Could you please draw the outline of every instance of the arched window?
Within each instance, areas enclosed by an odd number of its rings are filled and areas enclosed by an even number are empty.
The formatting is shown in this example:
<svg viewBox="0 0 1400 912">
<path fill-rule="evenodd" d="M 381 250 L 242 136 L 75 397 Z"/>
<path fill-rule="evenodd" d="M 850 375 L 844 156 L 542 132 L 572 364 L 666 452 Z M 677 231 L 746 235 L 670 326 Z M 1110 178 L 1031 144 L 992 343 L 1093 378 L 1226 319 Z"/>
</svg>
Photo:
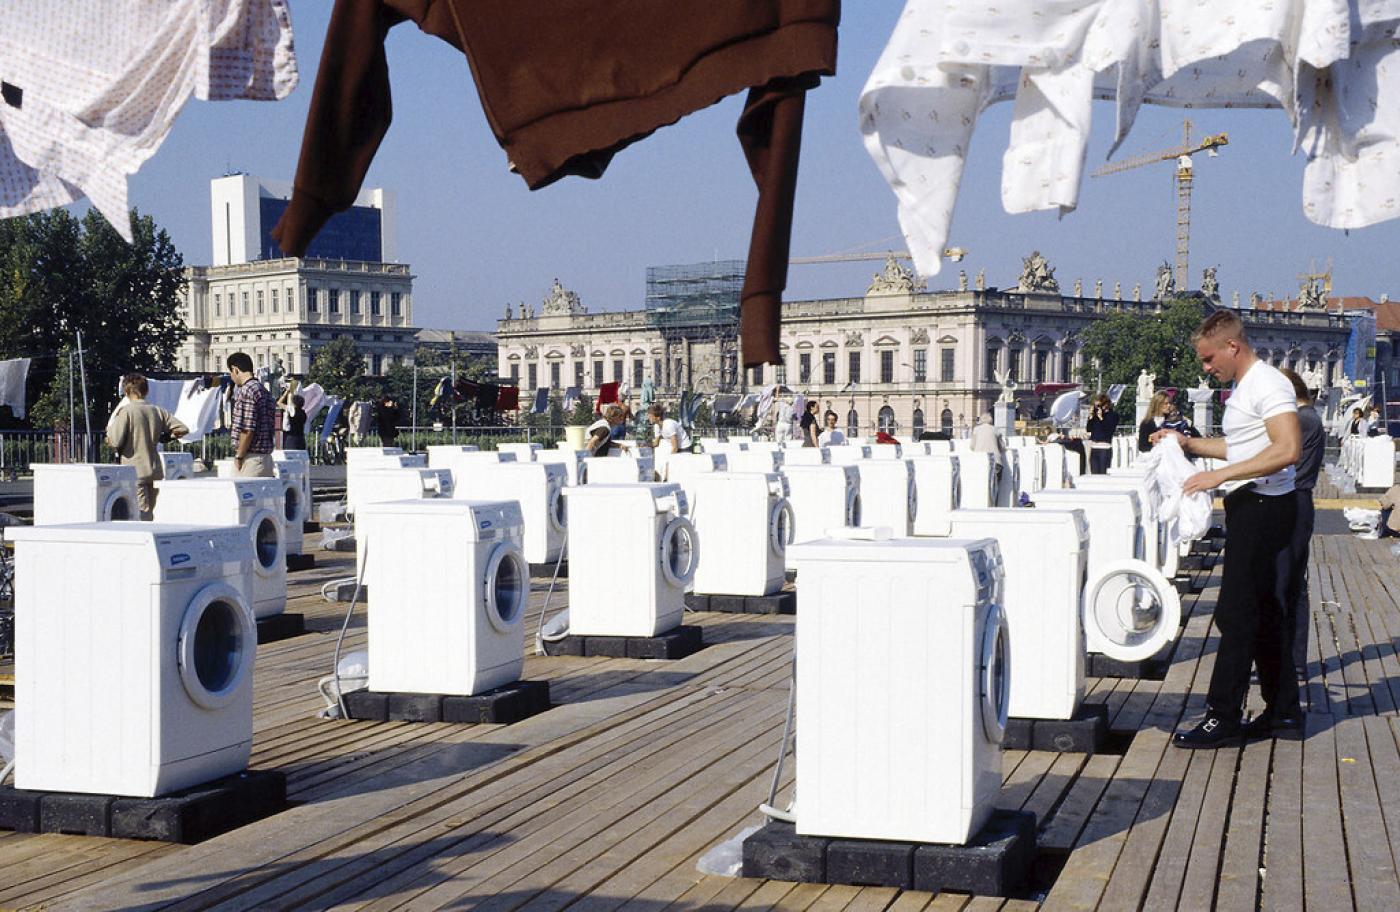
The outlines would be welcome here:
<svg viewBox="0 0 1400 912">
<path fill-rule="evenodd" d="M 856 410 L 852 408 L 848 411 L 846 423 L 847 427 L 847 436 L 853 438 L 859 436 L 859 418 Z"/>
<path fill-rule="evenodd" d="M 911 432 L 913 439 L 918 440 L 922 435 L 925 429 L 924 414 L 922 410 L 917 408 L 913 411 Z"/>
<path fill-rule="evenodd" d="M 940 426 L 943 431 L 951 434 L 954 428 L 953 420 L 953 414 L 950 409 L 945 408 L 940 415 Z"/>
<path fill-rule="evenodd" d="M 888 434 L 893 434 L 896 426 L 894 411 L 891 406 L 885 405 L 878 411 L 878 429 Z"/>
</svg>

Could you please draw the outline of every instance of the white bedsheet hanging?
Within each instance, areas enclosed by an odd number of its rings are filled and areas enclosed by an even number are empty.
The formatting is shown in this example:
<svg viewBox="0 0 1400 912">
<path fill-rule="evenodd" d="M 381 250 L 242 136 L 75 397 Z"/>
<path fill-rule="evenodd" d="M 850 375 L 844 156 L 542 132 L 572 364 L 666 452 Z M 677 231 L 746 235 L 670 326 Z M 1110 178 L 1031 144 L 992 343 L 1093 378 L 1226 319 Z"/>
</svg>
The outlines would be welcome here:
<svg viewBox="0 0 1400 912">
<path fill-rule="evenodd" d="M 1011 0 L 993 5 L 954 4 L 943 0 L 909 0 L 861 95 L 860 122 L 868 152 L 896 194 L 901 225 L 918 273 L 937 275 L 967 152 L 979 112 L 996 101 L 1015 99 L 1010 141 L 1003 157 L 1002 202 L 1008 213 L 1075 208 L 1083 171 L 1093 97 L 1118 101 L 1114 150 L 1127 135 L 1142 102 L 1185 107 L 1270 107 L 1284 109 L 1294 128 L 1295 143 L 1308 157 L 1303 184 L 1303 210 L 1311 221 L 1333 228 L 1357 228 L 1400 216 L 1400 44 L 1394 35 L 1400 22 L 1400 0 L 1275 0 L 1271 3 L 1192 0 Z"/>
</svg>

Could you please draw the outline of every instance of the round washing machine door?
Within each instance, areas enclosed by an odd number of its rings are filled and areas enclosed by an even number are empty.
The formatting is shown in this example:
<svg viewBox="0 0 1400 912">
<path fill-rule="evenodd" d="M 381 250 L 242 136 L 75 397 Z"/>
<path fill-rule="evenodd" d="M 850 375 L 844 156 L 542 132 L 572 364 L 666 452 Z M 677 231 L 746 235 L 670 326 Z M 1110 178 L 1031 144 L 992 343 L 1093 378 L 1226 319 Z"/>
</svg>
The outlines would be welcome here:
<svg viewBox="0 0 1400 912">
<path fill-rule="evenodd" d="M 907 514 L 908 522 L 911 524 L 916 521 L 918 512 L 918 500 L 917 487 L 912 476 L 908 479 L 907 486 Z"/>
<path fill-rule="evenodd" d="M 795 517 L 789 501 L 785 498 L 775 500 L 769 515 L 769 547 L 774 556 L 779 558 L 784 557 L 787 545 L 792 542 L 795 531 Z"/>
<path fill-rule="evenodd" d="M 139 516 L 139 508 L 134 498 L 128 493 L 120 489 L 109 494 L 104 501 L 101 514 L 103 521 L 124 521 L 137 520 Z"/>
<path fill-rule="evenodd" d="M 1010 674 L 1006 621 L 1000 605 L 992 605 L 989 610 L 984 627 L 979 657 L 978 680 L 980 713 L 984 735 L 990 742 L 1002 743 L 1008 718 Z"/>
<path fill-rule="evenodd" d="M 552 531 L 561 532 L 565 530 L 566 524 L 566 502 L 562 492 L 562 486 L 551 481 L 547 486 L 547 509 L 549 526 Z"/>
<path fill-rule="evenodd" d="M 660 536 L 659 559 L 663 577 L 672 587 L 683 588 L 692 581 L 698 561 L 698 537 L 692 523 L 684 517 L 675 517 L 666 524 Z"/>
<path fill-rule="evenodd" d="M 256 628 L 253 614 L 242 594 L 226 583 L 213 583 L 201 589 L 187 607 L 181 622 L 177 644 L 177 663 L 184 691 L 195 704 L 209 710 L 218 709 L 228 704 L 246 677 L 251 674 L 256 645 Z"/>
<path fill-rule="evenodd" d="M 304 493 L 299 481 L 295 478 L 284 481 L 283 504 L 283 512 L 285 523 L 290 526 L 303 524 L 307 517 L 307 506 Z"/>
<path fill-rule="evenodd" d="M 529 570 L 521 552 L 513 543 L 502 543 L 495 548 L 488 559 L 482 581 L 484 588 L 483 604 L 489 623 L 499 632 L 506 633 L 519 623 L 525 609 L 529 588 Z"/>
<path fill-rule="evenodd" d="M 255 513 L 250 524 L 250 530 L 254 551 L 254 569 L 257 574 L 265 577 L 273 574 L 285 561 L 285 536 L 282 518 L 276 513 L 265 509 Z"/>
<path fill-rule="evenodd" d="M 1110 563 L 1094 574 L 1085 591 L 1084 604 L 1085 635 L 1098 644 L 1104 654 L 1121 661 L 1135 661 L 1152 657 L 1176 636 L 1180 622 L 1180 601 L 1178 593 L 1168 579 L 1147 563 L 1139 560 L 1118 560 Z"/>
</svg>

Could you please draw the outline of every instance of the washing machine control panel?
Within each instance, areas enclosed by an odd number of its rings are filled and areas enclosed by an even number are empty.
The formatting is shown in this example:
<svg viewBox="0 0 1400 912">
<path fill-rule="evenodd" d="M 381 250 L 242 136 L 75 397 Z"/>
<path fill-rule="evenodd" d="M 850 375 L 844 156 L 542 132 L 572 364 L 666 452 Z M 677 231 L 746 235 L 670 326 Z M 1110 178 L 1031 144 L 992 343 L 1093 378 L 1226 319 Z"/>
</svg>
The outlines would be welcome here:
<svg viewBox="0 0 1400 912">
<path fill-rule="evenodd" d="M 977 589 L 977 602 L 985 604 L 999 604 L 1001 596 L 1000 586 L 1003 572 L 999 548 L 992 542 L 987 547 L 970 553 Z"/>
<path fill-rule="evenodd" d="M 251 546 L 246 530 L 237 526 L 191 534 L 163 536 L 156 539 L 156 549 L 163 577 L 169 581 L 196 576 L 204 568 L 229 562 L 243 562 L 251 559 Z"/>
</svg>

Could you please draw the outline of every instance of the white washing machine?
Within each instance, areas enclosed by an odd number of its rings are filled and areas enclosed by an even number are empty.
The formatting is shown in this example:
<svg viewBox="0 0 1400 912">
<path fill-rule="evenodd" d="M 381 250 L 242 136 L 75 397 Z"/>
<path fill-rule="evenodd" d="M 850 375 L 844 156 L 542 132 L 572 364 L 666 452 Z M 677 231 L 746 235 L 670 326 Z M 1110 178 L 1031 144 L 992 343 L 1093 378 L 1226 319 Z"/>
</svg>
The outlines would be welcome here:
<svg viewBox="0 0 1400 912">
<path fill-rule="evenodd" d="M 1015 507 L 1019 505 L 1019 496 L 1021 485 L 1020 477 L 1022 456 L 1026 451 L 1018 448 L 1006 448 L 1000 465 L 1001 471 L 996 490 L 995 507 Z"/>
<path fill-rule="evenodd" d="M 727 464 L 727 471 L 767 474 L 781 471 L 785 465 L 792 464 L 787 462 L 787 454 L 792 451 L 771 450 L 729 449 L 724 453 Z"/>
<path fill-rule="evenodd" d="M 880 460 L 898 460 L 903 458 L 906 452 L 904 447 L 900 444 L 877 444 L 870 447 L 870 458 Z M 911 446 L 910 455 L 913 455 Z"/>
<path fill-rule="evenodd" d="M 1395 483 L 1395 468 L 1396 454 L 1394 440 L 1388 436 L 1366 437 L 1361 446 L 1360 470 L 1357 474 L 1356 484 L 1360 487 L 1385 490 Z"/>
<path fill-rule="evenodd" d="M 726 455 L 715 453 L 681 453 L 672 454 L 666 465 L 667 475 L 665 481 L 680 485 L 684 491 L 689 509 L 693 512 L 696 504 L 696 494 L 695 479 L 704 475 L 728 472 L 728 459 Z"/>
<path fill-rule="evenodd" d="M 443 452 L 440 456 L 439 464 L 431 467 L 449 470 L 453 485 L 459 485 L 465 482 L 471 473 L 483 466 L 490 466 L 505 462 L 516 462 L 515 454 L 499 451 L 471 451 L 459 449 L 454 451 Z"/>
<path fill-rule="evenodd" d="M 1141 526 L 1141 507 L 1136 490 L 1081 488 L 1058 490 L 1043 489 L 1035 498 L 1036 506 L 1058 509 L 1082 509 L 1089 527 L 1090 537 L 1089 572 L 1094 573 L 1111 561 L 1123 559 L 1145 559 L 1144 538 Z"/>
<path fill-rule="evenodd" d="M 946 440 L 932 440 L 923 442 L 927 448 L 927 453 L 930 455 L 947 454 L 955 451 L 954 443 L 950 438 Z"/>
<path fill-rule="evenodd" d="M 953 454 L 958 462 L 958 474 L 960 486 L 960 504 L 962 508 L 973 509 L 989 508 L 995 505 L 996 481 L 994 470 L 994 454 L 967 450 Z"/>
<path fill-rule="evenodd" d="M 1171 558 L 1175 552 L 1168 527 L 1159 520 L 1153 501 L 1154 493 L 1145 475 L 1133 476 L 1090 475 L 1081 475 L 1075 479 L 1075 488 L 1081 490 L 1131 490 L 1137 495 L 1143 536 L 1143 558 L 1169 577 L 1174 575 L 1176 561 Z"/>
<path fill-rule="evenodd" d="M 532 462 L 504 462 L 491 465 L 484 465 L 468 475 L 464 484 L 455 487 L 452 494 L 455 499 L 481 502 L 510 501 L 518 505 L 523 525 L 520 547 L 527 562 L 533 564 L 552 564 L 558 560 L 566 539 L 566 519 L 563 489 L 567 487 L 565 467 L 558 463 Z"/>
<path fill-rule="evenodd" d="M 8 528 L 7 537 L 16 543 L 16 702 L 25 708 L 16 716 L 16 785 L 19 789 L 154 797 L 243 771 L 248 766 L 252 737 L 252 676 L 257 633 L 247 595 L 254 560 L 252 546 L 243 529 L 134 522 Z"/>
<path fill-rule="evenodd" d="M 370 691 L 471 695 L 519 680 L 523 668 L 525 611 L 529 589 L 529 572 L 521 549 L 522 521 L 517 502 L 431 499 L 378 502 L 363 506 L 358 523 L 375 545 L 368 559 L 375 581 L 369 592 L 367 635 Z"/>
<path fill-rule="evenodd" d="M 602 457 L 588 457 L 585 462 L 585 473 L 588 484 L 629 484 L 653 482 L 655 477 L 655 466 L 653 457 L 649 455 L 643 456 L 621 455 Z"/>
<path fill-rule="evenodd" d="M 856 466 L 785 466 L 782 473 L 788 482 L 790 501 L 793 513 L 793 542 L 810 541 L 827 537 L 827 530 L 863 525 L 862 499 Z M 787 569 L 795 569 L 790 548 L 787 557 Z"/>
<path fill-rule="evenodd" d="M 543 448 L 541 444 L 537 443 L 513 442 L 497 444 L 497 452 L 514 454 L 516 462 L 530 462 L 536 459 Z"/>
<path fill-rule="evenodd" d="M 360 509 L 372 503 L 389 501 L 452 498 L 456 487 L 451 472 L 441 468 L 412 467 L 400 468 L 365 469 L 360 472 L 356 500 L 349 504 L 350 517 L 355 526 L 357 568 L 364 568 L 368 538 L 360 533 L 357 518 Z M 372 568 L 368 568 L 362 576 L 363 583 L 369 584 Z"/>
<path fill-rule="evenodd" d="M 136 470 L 134 466 L 77 463 L 60 464 L 36 463 L 31 466 L 33 474 L 34 524 L 41 525 L 130 520 L 139 519 L 136 490 L 137 482 Z"/>
<path fill-rule="evenodd" d="M 367 472 L 380 469 L 399 468 L 427 468 L 427 459 L 425 455 L 391 454 L 383 454 L 365 453 L 353 464 L 346 464 L 346 500 L 347 512 L 353 514 L 354 507 L 359 501 L 360 478 Z"/>
<path fill-rule="evenodd" d="M 796 446 L 783 449 L 776 454 L 780 457 L 779 467 L 825 465 L 832 463 L 832 449 L 828 447 L 806 447 Z"/>
<path fill-rule="evenodd" d="M 696 494 L 691 506 L 691 519 L 701 540 L 706 543 L 702 559 L 697 562 L 693 588 L 695 593 L 752 596 L 771 595 L 781 590 L 785 582 L 785 553 L 792 531 L 792 511 L 785 494 L 786 485 L 782 476 L 775 473 L 713 473 L 696 475 L 691 482 Z"/>
<path fill-rule="evenodd" d="M 158 453 L 162 468 L 162 477 L 167 480 L 177 480 L 195 477 L 193 453 L 182 451 L 165 452 Z"/>
<path fill-rule="evenodd" d="M 959 461 L 950 454 L 911 457 L 907 461 L 912 470 L 918 501 L 918 508 L 913 521 L 912 534 L 920 536 L 947 536 L 950 529 L 950 512 L 960 507 L 960 496 Z"/>
<path fill-rule="evenodd" d="M 1084 696 L 1085 650 L 1080 608 L 1088 565 L 1089 530 L 1082 511 L 1054 509 L 1003 509 L 957 510 L 951 516 L 951 537 L 963 539 L 996 538 L 1001 549 L 1005 579 L 1003 604 L 1009 633 L 1011 666 L 1015 671 L 1010 692 L 1009 715 L 1020 718 L 1072 719 Z"/>
<path fill-rule="evenodd" d="M 871 527 L 888 527 L 896 537 L 906 537 L 912 534 L 919 508 L 918 496 L 912 466 L 903 459 L 894 461 L 873 458 L 858 462 L 853 466 L 858 474 L 862 508 L 860 524 Z"/>
<path fill-rule="evenodd" d="M 952 844 L 964 843 L 985 825 L 1001 793 L 1001 743 L 1007 716 L 1010 666 L 1001 604 L 1002 562 L 995 540 L 917 539 L 862 541 L 826 539 L 791 547 L 797 563 L 801 609 L 797 616 L 797 729 L 801 733 L 796 753 L 797 833 L 807 835 Z"/>
<path fill-rule="evenodd" d="M 280 614 L 286 609 L 287 588 L 283 482 L 276 478 L 214 479 L 158 481 L 154 518 L 157 523 L 238 526 L 250 541 L 254 556 L 248 600 L 255 616 L 260 619 Z"/>
<path fill-rule="evenodd" d="M 847 444 L 829 447 L 829 462 L 834 465 L 852 465 L 871 458 L 871 447 L 863 444 Z M 805 448 L 809 449 L 821 449 L 819 448 Z"/>
<path fill-rule="evenodd" d="M 307 451 L 300 449 L 279 449 L 271 452 L 275 463 L 279 461 L 294 463 L 299 466 L 300 478 L 303 488 L 303 495 L 307 508 L 308 519 L 312 518 L 312 511 L 314 502 L 311 477 L 311 461 Z"/>
<path fill-rule="evenodd" d="M 385 456 L 404 455 L 404 450 L 399 447 L 347 447 L 345 452 L 346 456 L 345 461 L 347 466 L 354 466 L 362 462 L 373 461 Z"/>
<path fill-rule="evenodd" d="M 1040 446 L 1044 464 L 1043 488 L 1051 490 L 1058 490 L 1066 488 L 1071 484 L 1067 462 L 1067 454 L 1062 445 L 1055 443 L 1047 443 Z"/>
<path fill-rule="evenodd" d="M 274 465 L 278 480 L 282 483 L 282 495 L 285 542 L 286 553 L 296 555 L 304 554 L 304 525 L 311 517 L 311 502 L 305 492 L 307 488 L 306 466 L 299 462 L 274 459 Z"/>
<path fill-rule="evenodd" d="M 603 484 L 594 482 L 565 490 L 569 521 L 569 634 L 580 635 L 648 637 L 667 632 L 680 624 L 684 610 L 684 592 L 692 581 L 699 556 L 699 542 L 694 527 L 685 516 L 684 492 L 678 485 L 661 483 Z"/>
<path fill-rule="evenodd" d="M 557 448 L 550 450 L 542 450 L 536 454 L 535 462 L 563 465 L 566 475 L 566 483 L 569 487 L 586 483 L 586 460 L 591 457 L 588 450 L 581 450 Z"/>
<path fill-rule="evenodd" d="M 1045 468 L 1044 453 L 1038 445 L 1029 445 L 1018 448 L 1020 462 L 1017 493 L 1018 499 L 1023 494 L 1033 500 L 1034 494 L 1044 487 Z"/>
<path fill-rule="evenodd" d="M 473 453 L 480 452 L 479 447 L 475 445 L 430 445 L 426 447 L 429 468 L 451 468 L 451 456 L 456 453 Z"/>
</svg>

